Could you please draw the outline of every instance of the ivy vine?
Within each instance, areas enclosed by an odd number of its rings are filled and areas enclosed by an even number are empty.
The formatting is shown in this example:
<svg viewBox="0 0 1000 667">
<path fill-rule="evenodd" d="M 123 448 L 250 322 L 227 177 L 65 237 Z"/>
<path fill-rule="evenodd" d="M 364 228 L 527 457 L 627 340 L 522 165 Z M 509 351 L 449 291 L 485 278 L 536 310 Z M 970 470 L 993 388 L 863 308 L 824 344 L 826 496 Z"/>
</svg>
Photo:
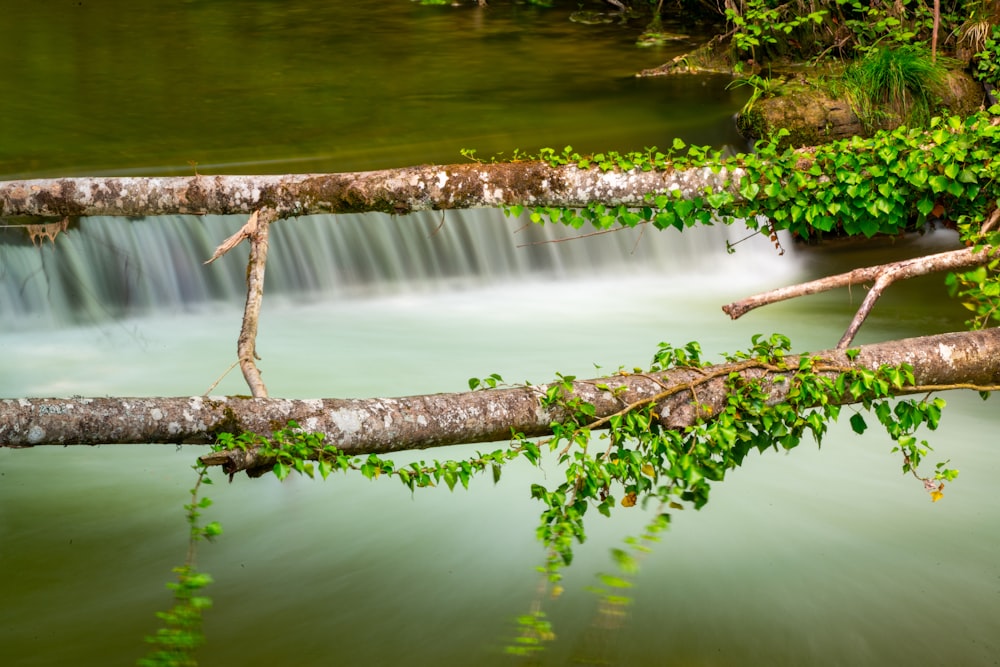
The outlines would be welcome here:
<svg viewBox="0 0 1000 667">
<path fill-rule="evenodd" d="M 784 132 L 756 144 L 754 153 L 728 156 L 708 147 L 688 146 L 678 138 L 666 153 L 655 148 L 623 154 L 613 152 L 582 156 L 567 147 L 561 152 L 543 148 L 536 157 L 515 153 L 515 159 L 541 159 L 553 167 L 573 165 L 581 169 L 663 171 L 702 167 L 731 176 L 721 189 L 707 188 L 695 197 L 684 197 L 680 190 L 648 194 L 646 206 L 635 208 L 592 203 L 580 209 L 510 206 L 504 213 L 517 216 L 527 212 L 532 223 L 558 223 L 578 229 L 588 225 L 602 231 L 646 225 L 681 230 L 699 225 L 743 223 L 753 231 L 766 233 L 776 242 L 776 231 L 783 230 L 802 240 L 836 236 L 898 235 L 938 223 L 956 229 L 964 243 L 985 249 L 1000 246 L 1000 227 L 986 223 L 1000 204 L 1000 109 L 999 105 L 966 118 L 934 118 L 924 130 L 902 126 L 867 139 L 855 137 L 807 149 L 779 148 Z M 981 269 L 949 276 L 948 287 L 974 314 L 969 326 L 981 327 L 1000 319 L 999 257 Z"/>
<path fill-rule="evenodd" d="M 554 456 L 561 474 L 555 483 L 531 485 L 530 493 L 542 506 L 536 534 L 544 548 L 542 595 L 529 612 L 516 619 L 521 632 L 508 643 L 508 652 L 523 655 L 539 650 L 555 635 L 541 604 L 543 596 L 560 594 L 563 569 L 572 563 L 575 547 L 586 540 L 586 516 L 593 510 L 603 515 L 637 506 L 655 507 L 644 531 L 610 554 L 620 573 L 601 575 L 603 602 L 613 608 L 628 604 L 626 590 L 642 556 L 669 526 L 672 512 L 704 507 L 712 487 L 754 452 L 796 448 L 808 434 L 818 443 L 849 403 L 851 429 L 860 434 L 868 429 L 870 416 L 887 432 L 907 474 L 915 476 L 936 502 L 958 473 L 942 461 L 928 474 L 919 470 L 931 447 L 916 431 L 937 428 L 945 401 L 928 395 L 934 389 L 917 387 L 910 366 L 867 368 L 832 364 L 819 357 L 793 357 L 787 337 L 755 335 L 748 349 L 724 356 L 724 366 L 709 366 L 696 342 L 680 347 L 661 344 L 648 368 L 619 372 L 649 377 L 673 369 L 696 370 L 692 379 L 599 419 L 594 406 L 573 393 L 574 376 L 560 376 L 540 397 L 541 407 L 559 408 L 567 417 L 551 425 L 552 436 L 540 442 L 515 433 L 509 445 L 462 460 L 420 461 L 401 466 L 374 454 L 364 457 L 349 455 L 293 422 L 268 437 L 245 433 L 220 435 L 214 449 L 258 449 L 279 480 L 295 473 L 326 479 L 336 472 L 358 473 L 370 479 L 395 478 L 411 490 L 442 485 L 467 488 L 474 477 L 487 475 L 497 483 L 504 465 L 522 457 L 537 467 Z M 530 220 L 606 230 L 649 224 L 660 230 L 739 221 L 772 237 L 781 229 L 805 240 L 827 234 L 862 235 L 897 234 L 939 219 L 956 228 L 966 244 L 992 249 L 1000 242 L 995 213 L 1000 202 L 996 155 L 1000 154 L 999 106 L 967 118 L 934 119 L 926 129 L 899 128 L 867 139 L 856 138 L 804 150 L 779 149 L 777 138 L 758 143 L 753 154 L 730 156 L 675 140 L 670 150 L 578 155 L 569 146 L 561 152 L 544 148 L 536 157 L 515 151 L 512 160 L 540 159 L 552 165 L 604 170 L 666 170 L 706 166 L 731 176 L 725 187 L 685 199 L 679 191 L 650 193 L 645 206 L 634 208 L 593 203 L 581 209 L 507 207 L 507 214 L 529 213 Z M 147 639 L 154 649 L 141 665 L 194 665 L 193 651 L 202 643 L 201 615 L 211 602 L 201 591 L 212 580 L 194 567 L 195 545 L 220 533 L 218 523 L 201 524 L 201 513 L 212 501 L 198 496 L 202 484 L 210 483 L 203 466 L 195 466 L 198 476 L 185 511 L 190 530 L 189 552 L 172 585 L 176 606 L 158 615 L 165 627 Z M 973 310 L 972 327 L 1000 319 L 1000 285 L 997 259 L 986 266 L 947 278 L 950 289 Z M 663 413 L 663 401 L 681 394 L 696 411 L 696 419 L 681 428 L 670 428 Z M 504 384 L 500 374 L 469 380 L 470 390 L 491 390 Z M 701 400 L 709 383 L 723 381 L 725 398 L 722 404 Z M 929 393 L 920 399 L 893 397 L 920 391 Z M 613 393 L 621 390 L 603 384 L 597 388 Z"/>
<path fill-rule="evenodd" d="M 710 188 L 687 200 L 679 190 L 649 194 L 648 205 L 637 209 L 594 203 L 580 209 L 535 207 L 528 210 L 531 221 L 557 223 L 579 228 L 588 223 L 599 230 L 650 224 L 658 229 L 675 228 L 680 230 L 702 224 L 742 222 L 757 230 L 764 220 L 805 240 L 829 233 L 870 237 L 879 234 L 896 234 L 923 226 L 929 219 L 945 217 L 968 239 L 977 239 L 977 231 L 1000 198 L 997 155 L 1000 150 L 999 105 L 963 120 L 958 117 L 933 119 L 927 129 L 900 128 L 880 132 L 870 139 L 855 137 L 807 149 L 778 148 L 783 132 L 756 144 L 754 152 L 727 157 L 710 147 L 688 146 L 678 138 L 666 153 L 655 148 L 633 153 L 601 153 L 582 157 L 567 146 L 561 153 L 545 148 L 535 157 L 553 166 L 575 165 L 581 169 L 663 171 L 708 166 L 716 173 L 738 174 L 717 191 Z M 526 207 L 512 206 L 504 210 L 511 215 L 520 215 Z"/>
<path fill-rule="evenodd" d="M 618 371 L 622 375 L 640 374 L 662 384 L 663 391 L 599 419 L 594 406 L 573 393 L 574 376 L 561 376 L 539 397 L 542 408 L 561 408 L 568 417 L 551 425 L 552 437 L 541 441 L 514 434 L 507 446 L 459 460 L 418 461 L 400 466 L 375 454 L 360 456 L 346 454 L 293 422 L 268 437 L 249 433 L 219 435 L 213 450 L 254 449 L 280 480 L 294 473 L 326 479 L 334 473 L 358 473 L 371 480 L 395 478 L 410 490 L 439 486 L 468 488 L 471 480 L 486 473 L 496 484 L 505 464 L 522 457 L 537 467 L 554 457 L 561 473 L 558 483 L 530 485 L 530 493 L 542 506 L 536 534 L 545 551 L 542 592 L 530 611 L 515 619 L 520 631 L 506 646 L 509 653 L 523 655 L 540 649 L 555 636 L 540 601 L 562 593 L 562 570 L 572 564 L 575 546 L 587 540 L 585 516 L 592 510 L 607 517 L 620 508 L 655 505 L 653 516 L 640 535 L 626 539 L 624 547 L 610 551 L 619 574 L 600 574 L 602 605 L 616 608 L 628 604 L 629 577 L 637 571 L 639 559 L 669 526 L 672 512 L 705 506 L 713 484 L 741 465 L 750 452 L 794 449 L 809 434 L 818 444 L 846 402 L 854 404 L 850 425 L 858 434 L 869 428 L 863 412 L 874 414 L 893 442 L 893 451 L 901 454 L 903 471 L 918 477 L 935 502 L 958 473 L 942 462 L 927 476 L 918 471 L 931 446 L 914 435 L 920 426 L 936 429 L 945 403 L 941 398 L 893 399 L 896 394 L 917 391 L 910 366 L 884 366 L 877 369 L 833 365 L 819 357 L 793 357 L 788 337 L 754 335 L 747 350 L 725 355 L 722 366 L 710 366 L 696 341 L 679 348 L 661 343 L 648 368 Z M 190 528 L 190 550 L 174 584 L 175 607 L 158 615 L 165 627 L 147 639 L 155 648 L 139 665 L 194 665 L 193 651 L 203 643 L 200 620 L 211 601 L 200 592 L 212 579 L 194 567 L 196 543 L 221 533 L 217 522 L 201 525 L 199 518 L 212 501 L 199 495 L 200 486 L 211 481 L 202 465 L 185 511 Z M 664 400 L 681 394 L 697 410 L 694 424 L 671 429 L 660 412 Z M 695 379 L 671 386 L 656 379 L 658 374 L 675 369 L 696 369 Z M 721 407 L 702 402 L 699 392 L 722 379 L 726 398 Z M 494 390 L 504 382 L 499 374 L 468 381 L 473 389 Z M 619 394 L 623 389 L 598 384 L 600 390 Z M 781 401 L 772 400 L 775 387 L 781 387 Z"/>
</svg>

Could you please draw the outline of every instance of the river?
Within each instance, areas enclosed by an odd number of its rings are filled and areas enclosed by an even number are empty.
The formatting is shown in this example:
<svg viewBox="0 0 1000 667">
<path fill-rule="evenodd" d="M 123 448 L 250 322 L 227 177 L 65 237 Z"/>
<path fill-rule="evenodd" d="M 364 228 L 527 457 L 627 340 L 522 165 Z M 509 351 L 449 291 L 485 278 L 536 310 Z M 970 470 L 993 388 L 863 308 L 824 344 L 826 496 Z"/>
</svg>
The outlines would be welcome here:
<svg viewBox="0 0 1000 667">
<path fill-rule="evenodd" d="M 626 150 L 684 141 L 739 146 L 731 121 L 744 96 L 717 77 L 637 81 L 630 73 L 666 61 L 698 40 L 649 51 L 632 47 L 641 23 L 587 26 L 567 20 L 579 2 L 558 2 L 551 10 L 495 0 L 485 9 L 386 2 L 137 3 L 84 1 L 41 14 L 29 3 L 13 3 L 0 29 L 0 64 L 12 95 L 2 112 L 6 137 L 0 149 L 1 178 L 104 173 L 159 174 L 198 173 L 340 171 L 459 160 L 466 147 L 484 154 L 570 144 L 581 150 Z M 511 382 L 550 380 L 556 372 L 585 376 L 648 363 L 659 342 L 700 341 L 709 357 L 746 346 L 754 333 L 785 332 L 802 351 L 833 346 L 863 297 L 860 287 L 778 304 L 730 322 L 719 306 L 757 291 L 954 244 L 946 233 L 859 248 L 797 248 L 786 239 L 784 256 L 759 237 L 725 252 L 740 231 L 716 228 L 657 234 L 624 233 L 563 242 L 564 232 L 530 229 L 493 211 L 446 215 L 317 217 L 276 224 L 258 347 L 265 380 L 273 396 L 374 396 L 463 390 L 468 378 L 498 373 Z M 961 475 L 934 505 L 875 429 L 856 437 L 845 421 L 816 446 L 755 456 L 715 488 L 704 510 L 681 512 L 636 575 L 632 606 L 613 628 L 599 612 L 595 573 L 615 571 L 608 551 L 640 529 L 648 513 L 620 508 L 610 521 L 595 515 L 558 600 L 544 602 L 557 636 L 537 665 L 989 665 L 1000 652 L 1000 509 L 993 492 L 1000 467 L 991 431 L 1000 424 L 993 406 L 974 395 L 950 394 L 940 429 L 924 435 Z M 502 652 L 533 600 L 544 555 L 533 535 L 540 506 L 529 497 L 528 484 L 556 472 L 515 466 L 499 480 L 477 479 L 469 490 L 426 489 L 412 495 L 397 482 L 340 476 L 326 482 L 215 477 L 207 519 L 221 521 L 225 534 L 199 552 L 199 565 L 214 576 L 201 665 L 500 665 L 516 662 Z M 0 231 L 0 396 L 185 395 L 204 393 L 233 361 L 242 305 L 243 250 L 208 268 L 200 264 L 241 220 L 177 218 L 81 221 L 54 242 L 33 248 L 19 231 Z M 182 508 L 200 447 L 146 446 L 0 450 L 0 665 L 132 664 L 171 598 L 163 586 L 186 551 Z M 858 337 L 862 343 L 957 329 L 965 316 L 935 276 L 891 288 Z M 247 393 L 231 372 L 213 392 Z M 399 456 L 403 460 L 462 454 L 452 449 Z"/>
</svg>

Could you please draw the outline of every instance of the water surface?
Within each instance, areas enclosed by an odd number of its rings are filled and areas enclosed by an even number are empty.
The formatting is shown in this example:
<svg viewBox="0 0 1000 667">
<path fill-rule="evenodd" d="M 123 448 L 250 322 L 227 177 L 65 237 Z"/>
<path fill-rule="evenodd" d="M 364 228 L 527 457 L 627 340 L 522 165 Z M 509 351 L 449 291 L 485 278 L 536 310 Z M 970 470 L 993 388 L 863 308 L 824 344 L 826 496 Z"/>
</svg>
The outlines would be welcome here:
<svg viewBox="0 0 1000 667">
<path fill-rule="evenodd" d="M 384 2 L 133 3 L 61 2 L 43 14 L 31 3 L 9 3 L 0 30 L 0 66 L 10 94 L 1 112 L 0 175 L 13 176 L 132 173 L 202 173 L 343 170 L 455 161 L 462 147 L 494 152 L 570 144 L 582 150 L 623 150 L 684 140 L 735 145 L 730 117 L 741 101 L 718 77 L 638 81 L 631 74 L 681 53 L 684 43 L 649 52 L 631 47 L 643 25 L 580 26 L 566 20 L 576 1 L 547 10 L 496 0 L 485 10 Z M 709 356 L 746 346 L 752 333 L 785 332 L 803 350 L 832 347 L 863 296 L 859 288 L 778 304 L 730 323 L 718 307 L 752 292 L 953 244 L 940 233 L 906 244 L 831 252 L 792 248 L 780 258 L 762 238 L 726 255 L 724 230 L 604 237 L 555 244 L 492 211 L 436 217 L 323 217 L 284 223 L 275 232 L 258 351 L 271 394 L 291 397 L 392 395 L 463 390 L 469 377 L 498 372 L 509 381 L 549 381 L 557 371 L 585 376 L 646 363 L 660 341 L 700 340 Z M 948 396 L 950 406 L 932 442 L 963 474 L 933 506 L 875 429 L 860 438 L 838 425 L 822 446 L 755 457 L 717 488 L 704 511 L 680 513 L 637 577 L 633 605 L 619 627 L 608 628 L 588 587 L 613 567 L 607 551 L 641 528 L 644 510 L 619 510 L 614 521 L 596 520 L 567 577 L 567 594 L 545 604 L 559 636 L 539 664 L 686 665 L 995 664 L 1000 610 L 995 407 L 972 396 Z M 515 466 L 495 486 L 482 479 L 468 492 L 433 489 L 414 494 L 388 480 L 216 480 L 210 514 L 227 532 L 198 556 L 215 579 L 202 665 L 372 665 L 509 664 L 501 648 L 515 632 L 510 620 L 531 607 L 543 554 L 533 535 L 539 508 L 527 486 L 560 473 Z M 86 219 L 54 244 L 34 249 L 11 231 L 0 235 L 0 394 L 4 396 L 187 395 L 205 392 L 234 360 L 244 267 L 239 253 L 208 269 L 199 263 L 241 220 L 172 218 L 152 220 Z M 0 449 L 0 665 L 131 664 L 169 599 L 162 586 L 184 554 L 183 505 L 199 446 Z M 964 316 L 933 277 L 892 289 L 861 332 L 860 343 L 956 329 Z M 246 393 L 241 380 L 230 373 L 214 392 Z M 399 458 L 460 455 L 453 449 Z"/>
</svg>

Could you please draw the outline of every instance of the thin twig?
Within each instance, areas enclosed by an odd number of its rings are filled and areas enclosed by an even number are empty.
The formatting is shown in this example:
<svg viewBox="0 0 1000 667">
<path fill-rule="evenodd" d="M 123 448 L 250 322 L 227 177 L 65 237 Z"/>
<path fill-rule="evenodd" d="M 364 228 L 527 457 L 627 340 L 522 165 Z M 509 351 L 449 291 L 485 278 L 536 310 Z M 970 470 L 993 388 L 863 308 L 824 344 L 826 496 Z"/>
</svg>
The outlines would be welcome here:
<svg viewBox="0 0 1000 667">
<path fill-rule="evenodd" d="M 570 237 L 551 239 L 547 239 L 519 245 L 517 247 L 519 248 L 573 241 L 585 238 L 611 233 L 625 231 L 629 227 L 615 227 L 615 228 L 600 230 Z"/>
<path fill-rule="evenodd" d="M 428 236 L 428 238 L 436 236 L 440 231 L 442 229 L 445 222 L 445 210 L 441 208 L 440 218 L 440 222 L 435 228 Z"/>
<path fill-rule="evenodd" d="M 240 362 L 237 360 L 230 365 L 227 370 L 222 373 L 210 386 L 204 393 L 203 396 L 208 396 L 218 385 L 236 366 Z"/>
</svg>

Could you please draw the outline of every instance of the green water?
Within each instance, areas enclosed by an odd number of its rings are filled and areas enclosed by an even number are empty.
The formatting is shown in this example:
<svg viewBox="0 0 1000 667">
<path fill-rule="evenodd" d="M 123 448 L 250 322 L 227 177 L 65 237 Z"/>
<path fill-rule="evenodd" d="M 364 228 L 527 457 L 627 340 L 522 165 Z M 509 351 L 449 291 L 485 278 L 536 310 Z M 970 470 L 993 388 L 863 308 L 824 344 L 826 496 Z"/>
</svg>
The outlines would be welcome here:
<svg viewBox="0 0 1000 667">
<path fill-rule="evenodd" d="M 846 425 L 833 429 L 821 451 L 807 445 L 787 456 L 768 452 L 718 486 L 704 511 L 681 514 L 636 578 L 635 604 L 619 628 L 605 629 L 590 587 L 596 573 L 613 569 L 607 550 L 640 529 L 645 512 L 619 510 L 613 523 L 594 517 L 587 544 L 580 546 L 562 599 L 545 603 L 559 637 L 541 663 L 561 666 L 589 660 L 618 665 L 885 665 L 922 660 L 937 664 L 989 664 L 995 652 L 1000 573 L 995 556 L 1000 518 L 993 491 L 999 468 L 993 439 L 994 407 L 971 397 L 955 396 L 933 443 L 963 474 L 933 506 L 917 481 L 899 474 L 900 462 L 877 432 L 855 437 Z M 494 486 L 484 479 L 453 495 L 441 488 L 411 495 L 397 483 L 340 477 L 327 482 L 216 479 L 209 516 L 225 526 L 223 538 L 201 551 L 200 564 L 216 578 L 202 664 L 509 664 L 499 647 L 515 632 L 510 620 L 531 607 L 542 553 L 533 536 L 539 508 L 528 496 L 528 485 L 559 473 L 514 467 Z M 266 307 L 259 344 L 266 381 L 277 396 L 362 395 L 460 390 L 468 377 L 498 372 L 508 379 L 544 380 L 557 371 L 592 375 L 594 365 L 643 364 L 659 340 L 701 339 L 709 355 L 744 344 L 752 333 L 780 328 L 806 349 L 820 348 L 845 321 L 846 298 L 780 309 L 767 317 L 727 324 L 716 307 L 761 281 L 744 279 L 740 288 L 709 282 L 700 294 L 633 278 L 614 282 L 579 280 L 320 304 L 273 303 Z M 180 505 L 191 482 L 190 461 L 198 449 L 152 446 L 0 451 L 0 566 L 6 574 L 0 629 L 3 664 L 30 665 L 127 663 L 142 650 L 138 642 L 168 598 L 160 585 L 184 551 Z M 227 366 L 240 310 L 234 305 L 209 313 L 141 318 L 112 325 L 0 337 L 0 349 L 14 359 L 3 375 L 2 394 L 177 394 L 204 390 Z M 945 313 L 924 309 L 918 322 L 900 320 L 897 312 L 876 316 L 868 336 L 903 335 L 954 324 Z M 217 391 L 243 392 L 239 380 L 230 376 Z"/>
<path fill-rule="evenodd" d="M 720 138 L 719 130 L 745 93 L 725 91 L 726 79 L 637 80 L 631 75 L 683 52 L 689 41 L 654 50 L 631 47 L 644 24 L 585 26 L 567 20 L 575 1 L 547 10 L 501 1 L 484 8 L 423 7 L 407 0 L 372 2 L 141 2 L 101 0 L 90 2 L 54 2 L 46 13 L 30 2 L 6 2 L 0 30 L 0 61 L 6 90 L 0 150 L 0 175 L 126 173 L 190 173 L 195 161 L 200 173 L 270 173 L 353 170 L 461 160 L 460 149 L 477 149 L 482 155 L 570 144 L 581 150 L 633 149 L 669 143 L 675 135 L 698 142 L 737 140 L 731 129 Z"/>
<path fill-rule="evenodd" d="M 740 102 L 718 78 L 636 81 L 630 73 L 677 55 L 685 44 L 652 51 L 631 48 L 642 24 L 585 26 L 567 21 L 577 1 L 546 10 L 495 0 L 487 8 L 421 7 L 411 2 L 83 2 L 3 3 L 0 62 L 8 93 L 1 111 L 0 174 L 189 173 L 194 160 L 200 172 L 271 172 L 356 169 L 456 160 L 463 146 L 488 152 L 569 144 L 584 150 L 665 145 L 674 137 L 719 145 L 735 143 L 730 118 Z M 548 665 L 990 665 L 1000 653 L 1000 507 L 996 502 L 995 405 L 956 394 L 932 443 L 963 473 L 934 505 L 874 430 L 859 438 L 838 425 L 822 447 L 756 457 L 717 488 L 704 511 L 680 513 L 637 577 L 633 605 L 619 627 L 608 628 L 588 587 L 612 567 L 607 550 L 642 527 L 643 510 L 620 510 L 615 521 L 595 521 L 568 574 L 563 598 L 545 603 L 559 638 L 537 662 Z M 659 341 L 701 340 L 709 356 L 746 345 L 752 333 L 783 331 L 803 350 L 832 346 L 863 296 L 858 288 L 782 303 L 730 323 L 718 307 L 748 293 L 950 244 L 943 234 L 892 246 L 774 254 L 765 241 L 728 257 L 717 229 L 664 238 L 674 254 L 636 257 L 637 271 L 608 267 L 587 275 L 588 255 L 573 243 L 550 246 L 548 261 L 577 271 L 517 277 L 468 265 L 466 278 L 346 298 L 331 287 L 304 300 L 287 291 L 265 301 L 258 348 L 271 394 L 295 397 L 400 394 L 461 390 L 469 377 L 498 372 L 511 381 L 548 381 L 556 371 L 589 376 L 605 369 L 646 364 Z M 401 485 L 341 477 L 327 483 L 216 478 L 209 518 L 221 521 L 226 533 L 198 557 L 216 580 L 201 665 L 503 665 L 513 617 L 531 608 L 543 554 L 533 535 L 539 509 L 527 487 L 559 472 L 513 468 L 495 486 L 485 479 L 456 495 L 439 488 L 411 496 Z M 162 587 L 185 550 L 182 510 L 197 447 L 0 448 L 0 665 L 131 665 L 170 597 Z M 242 302 L 192 302 L 186 309 L 169 306 L 138 316 L 63 327 L 2 312 L 0 396 L 186 395 L 204 392 L 232 361 Z M 859 343 L 960 328 L 963 316 L 934 277 L 893 289 L 863 328 Z M 132 246 L 100 224 L 75 230 L 115 249 L 78 257 L 123 264 L 149 280 L 166 241 L 152 234 Z M 535 252 L 475 230 L 510 223 L 484 212 L 433 236 L 445 245 L 458 236 L 531 264 Z M 360 257 L 377 236 L 386 248 L 400 222 L 372 216 L 350 229 Z M 304 272 L 303 256 L 273 242 L 271 276 Z M 583 247 L 629 259 L 638 237 L 625 242 L 591 239 Z M 240 379 L 230 374 L 215 392 L 245 393 Z M 59 247 L 42 249 L 48 270 L 66 256 Z M 406 257 L 410 236 L 398 248 L 375 257 Z M 401 281 L 400 266 L 370 268 Z M 319 232 L 298 226 L 307 245 Z"/>
</svg>

